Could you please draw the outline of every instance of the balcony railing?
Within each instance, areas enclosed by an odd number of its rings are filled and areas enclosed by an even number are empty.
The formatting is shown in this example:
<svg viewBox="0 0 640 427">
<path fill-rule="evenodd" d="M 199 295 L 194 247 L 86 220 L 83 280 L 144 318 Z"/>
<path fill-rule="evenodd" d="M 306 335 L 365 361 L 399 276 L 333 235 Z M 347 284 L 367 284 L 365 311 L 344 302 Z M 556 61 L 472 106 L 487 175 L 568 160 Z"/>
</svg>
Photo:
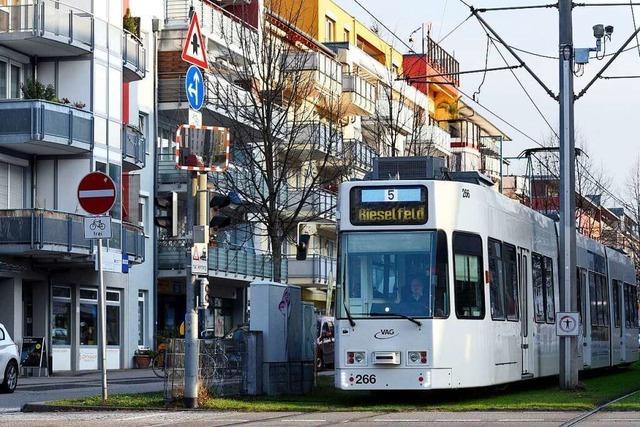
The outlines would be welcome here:
<svg viewBox="0 0 640 427">
<path fill-rule="evenodd" d="M 93 114 L 89 112 L 64 105 L 40 100 L 22 100 L 14 99 L 0 101 L 0 146 L 31 154 L 70 154 L 90 151 L 93 146 Z"/>
<path fill-rule="evenodd" d="M 499 138 L 494 137 L 490 137 L 480 136 L 480 151 L 487 154 L 495 156 L 500 156 L 500 145 Z"/>
<path fill-rule="evenodd" d="M 140 80 L 145 78 L 146 72 L 146 50 L 142 41 L 137 37 L 124 29 L 123 33 L 122 44 L 123 70 L 123 80 L 126 82 L 131 82 Z"/>
<path fill-rule="evenodd" d="M 429 37 L 426 38 L 427 46 L 427 59 L 430 65 L 437 71 L 443 74 L 452 73 L 443 77 L 458 86 L 460 83 L 458 74 L 454 74 L 459 72 L 459 62 L 436 42 Z"/>
<path fill-rule="evenodd" d="M 250 52 L 255 43 L 249 42 L 242 43 L 242 40 L 257 36 L 257 31 L 254 27 L 210 1 L 202 0 L 165 0 L 165 29 L 183 29 L 188 25 L 191 7 L 197 13 L 200 21 L 201 28 L 205 36 L 223 48 L 244 56 L 253 56 Z"/>
<path fill-rule="evenodd" d="M 342 81 L 340 64 L 330 57 L 319 52 L 311 52 L 304 51 L 290 53 L 282 59 L 282 67 L 283 71 L 308 73 L 308 78 L 296 79 L 299 85 L 312 84 L 323 92 L 331 94 L 339 94 L 342 89 Z M 298 89 L 299 92 L 304 92 L 304 87 L 303 90 Z"/>
<path fill-rule="evenodd" d="M 124 222 L 122 228 L 122 252 L 127 254 L 130 262 L 140 263 L 145 260 L 145 239 L 144 231 L 142 227 Z"/>
<path fill-rule="evenodd" d="M 70 6 L 58 1 L 34 0 L 15 5 L 8 5 L 0 6 L 0 42 L 13 49 L 32 56 L 70 56 L 82 54 L 92 50 L 94 41 L 93 22 L 93 14 Z"/>
<path fill-rule="evenodd" d="M 273 257 L 268 253 L 246 248 L 230 246 L 228 247 L 210 247 L 208 256 L 209 274 L 244 280 L 265 279 L 271 280 L 273 276 Z M 186 254 L 186 240 L 180 239 L 173 240 L 160 240 L 158 248 L 159 252 L 158 259 L 160 270 L 184 270 L 188 261 Z M 286 257 L 283 257 L 281 267 L 281 280 L 287 280 L 288 263 Z"/>
<path fill-rule="evenodd" d="M 132 167 L 128 169 L 140 169 L 145 167 L 146 161 L 146 140 L 143 134 L 137 129 L 129 125 L 123 125 L 123 146 L 122 151 L 123 161 Z"/>
<path fill-rule="evenodd" d="M 373 159 L 378 156 L 377 151 L 369 146 L 361 140 L 357 139 L 345 139 L 344 144 L 347 153 L 346 160 L 350 166 L 356 167 L 362 170 L 367 171 L 372 170 L 373 166 Z"/>
<path fill-rule="evenodd" d="M 343 135 L 341 130 L 327 123 L 321 122 L 306 122 L 300 124 L 298 128 L 298 133 L 295 140 L 296 149 L 303 151 L 309 151 L 313 153 L 318 153 L 322 156 L 328 154 L 341 155 L 343 151 Z"/>
<path fill-rule="evenodd" d="M 326 286 L 331 275 L 334 281 L 336 277 L 336 259 L 328 256 L 314 254 L 308 256 L 306 260 L 300 261 L 293 257 L 289 257 L 288 262 L 288 277 L 290 282 L 294 284 L 316 286 Z"/>
<path fill-rule="evenodd" d="M 336 193 L 323 189 L 308 190 L 302 189 L 289 189 L 288 209 L 294 210 L 302 203 L 303 207 L 300 211 L 300 216 L 311 219 L 323 219 L 331 221 L 335 221 L 336 217 L 337 197 Z"/>
<path fill-rule="evenodd" d="M 354 74 L 343 74 L 342 81 L 343 95 L 346 95 L 347 99 L 346 98 L 347 111 L 354 113 L 359 113 L 365 115 L 373 114 L 375 112 L 376 94 L 376 87 L 372 84 L 362 77 Z"/>
<path fill-rule="evenodd" d="M 15 210 L 0 210 L 0 253 L 18 255 L 26 255 L 41 252 L 56 254 L 91 255 L 92 247 L 91 241 L 84 238 L 83 216 L 79 215 L 48 210 L 30 209 L 17 209 Z"/>
<path fill-rule="evenodd" d="M 443 155 L 447 156 L 451 154 L 451 136 L 448 132 L 436 125 L 426 125 L 417 131 L 417 134 L 414 139 L 416 144 L 415 151 L 420 155 Z"/>
<path fill-rule="evenodd" d="M 389 126 L 402 132 L 408 133 L 412 131 L 414 127 L 414 120 L 412 108 L 402 102 L 395 100 L 389 100 L 386 93 L 385 95 L 378 97 L 377 113 L 380 119 L 386 123 Z"/>
</svg>

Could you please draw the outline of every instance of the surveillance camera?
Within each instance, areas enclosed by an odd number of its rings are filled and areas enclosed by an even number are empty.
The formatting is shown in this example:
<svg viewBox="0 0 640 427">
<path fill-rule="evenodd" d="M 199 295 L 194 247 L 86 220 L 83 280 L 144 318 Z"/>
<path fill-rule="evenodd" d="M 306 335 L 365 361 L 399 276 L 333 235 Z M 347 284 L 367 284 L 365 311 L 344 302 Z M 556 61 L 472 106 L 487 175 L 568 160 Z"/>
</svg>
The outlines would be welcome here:
<svg viewBox="0 0 640 427">
<path fill-rule="evenodd" d="M 612 25 L 608 25 L 605 27 L 605 31 L 606 35 L 610 37 L 612 34 L 614 30 L 614 27 Z"/>
<path fill-rule="evenodd" d="M 601 24 L 597 24 L 593 26 L 593 34 L 596 39 L 601 39 L 604 35 L 604 26 Z"/>
</svg>

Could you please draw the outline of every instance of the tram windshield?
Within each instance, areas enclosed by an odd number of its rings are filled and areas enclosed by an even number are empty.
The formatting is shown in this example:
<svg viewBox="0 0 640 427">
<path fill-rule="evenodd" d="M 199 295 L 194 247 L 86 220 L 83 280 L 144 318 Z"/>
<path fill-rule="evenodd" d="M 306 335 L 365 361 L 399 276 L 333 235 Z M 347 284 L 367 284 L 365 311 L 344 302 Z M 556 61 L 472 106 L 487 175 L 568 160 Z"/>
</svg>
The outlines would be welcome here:
<svg viewBox="0 0 640 427">
<path fill-rule="evenodd" d="M 341 244 L 341 276 L 343 304 L 338 304 L 341 318 L 392 317 L 404 316 L 428 318 L 433 317 L 439 318 L 448 317 L 449 313 L 448 268 L 446 234 L 441 231 L 430 231 L 422 232 L 413 231 L 409 232 L 355 232 L 343 234 Z"/>
</svg>

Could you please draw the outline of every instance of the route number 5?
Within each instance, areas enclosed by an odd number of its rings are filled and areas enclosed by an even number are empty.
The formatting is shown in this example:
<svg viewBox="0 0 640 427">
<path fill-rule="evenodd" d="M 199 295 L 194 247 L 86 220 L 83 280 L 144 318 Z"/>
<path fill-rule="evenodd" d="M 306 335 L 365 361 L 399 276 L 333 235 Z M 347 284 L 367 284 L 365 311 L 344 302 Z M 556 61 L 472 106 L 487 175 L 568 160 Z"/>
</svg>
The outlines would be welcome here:
<svg viewBox="0 0 640 427">
<path fill-rule="evenodd" d="M 395 189 L 389 189 L 386 191 L 385 200 L 388 201 L 395 201 L 397 198 L 397 190 Z"/>
</svg>

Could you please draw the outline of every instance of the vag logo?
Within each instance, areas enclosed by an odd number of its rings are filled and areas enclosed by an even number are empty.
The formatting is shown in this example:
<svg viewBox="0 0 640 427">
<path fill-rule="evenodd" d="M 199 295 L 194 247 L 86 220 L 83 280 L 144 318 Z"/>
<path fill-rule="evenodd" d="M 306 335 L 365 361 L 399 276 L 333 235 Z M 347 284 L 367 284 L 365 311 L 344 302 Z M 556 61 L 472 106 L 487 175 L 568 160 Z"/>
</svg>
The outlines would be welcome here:
<svg viewBox="0 0 640 427">
<path fill-rule="evenodd" d="M 381 330 L 377 332 L 374 334 L 374 338 L 379 339 L 387 339 L 392 338 L 398 335 L 395 331 L 394 329 L 381 329 Z"/>
</svg>

